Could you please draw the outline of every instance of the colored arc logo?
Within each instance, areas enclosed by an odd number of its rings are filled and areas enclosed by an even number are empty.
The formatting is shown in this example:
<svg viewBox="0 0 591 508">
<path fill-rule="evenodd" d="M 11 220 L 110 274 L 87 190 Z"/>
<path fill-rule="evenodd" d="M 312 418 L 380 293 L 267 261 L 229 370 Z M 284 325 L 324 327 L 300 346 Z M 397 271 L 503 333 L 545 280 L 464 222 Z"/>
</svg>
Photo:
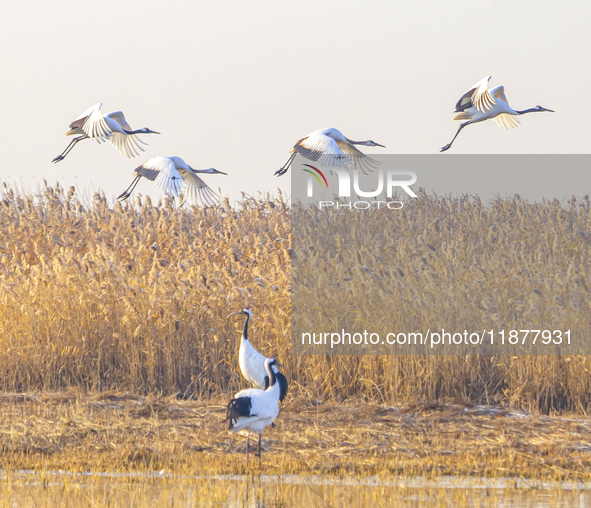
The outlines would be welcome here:
<svg viewBox="0 0 591 508">
<path fill-rule="evenodd" d="M 313 166 L 308 164 L 304 164 L 304 166 L 306 166 L 312 169 L 320 175 L 324 181 L 325 184 L 328 189 L 328 184 L 326 179 L 323 173 L 317 168 Z M 321 186 L 322 187 L 323 186 L 322 182 L 317 174 L 314 173 L 314 172 L 304 168 L 301 168 L 305 171 L 311 174 L 317 179 Z"/>
</svg>

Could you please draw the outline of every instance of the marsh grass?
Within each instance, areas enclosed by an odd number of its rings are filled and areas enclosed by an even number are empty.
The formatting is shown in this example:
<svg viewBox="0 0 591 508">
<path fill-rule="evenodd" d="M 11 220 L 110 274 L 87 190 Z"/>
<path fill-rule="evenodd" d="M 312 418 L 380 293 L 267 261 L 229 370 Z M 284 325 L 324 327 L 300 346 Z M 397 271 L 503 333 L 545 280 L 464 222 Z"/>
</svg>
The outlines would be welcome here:
<svg viewBox="0 0 591 508">
<path fill-rule="evenodd" d="M 375 214 L 368 223 L 352 216 L 344 226 L 361 240 L 365 234 L 380 238 L 380 251 L 337 249 L 319 244 L 291 250 L 291 209 L 281 196 L 271 199 L 244 198 L 236 207 L 226 201 L 218 208 L 174 208 L 168 203 L 155 207 L 149 200 L 111 207 L 100 193 L 89 203 L 81 203 L 74 189 L 64 190 L 58 186 L 23 195 L 5 187 L 0 205 L 0 391 L 11 392 L 79 390 L 171 395 L 201 399 L 230 394 L 245 385 L 236 368 L 241 319 L 227 319 L 228 314 L 248 304 L 254 312 L 251 339 L 259 350 L 282 360 L 294 394 L 322 401 L 360 400 L 390 405 L 440 401 L 514 405 L 535 412 L 563 411 L 586 413 L 591 405 L 590 361 L 585 357 L 302 357 L 290 355 L 291 262 L 315 275 L 327 290 L 322 317 L 329 324 L 341 310 L 337 292 L 329 292 L 332 283 L 366 296 L 363 306 L 385 306 L 389 323 L 435 326 L 452 314 L 458 327 L 480 326 L 485 321 L 504 325 L 532 323 L 537 317 L 578 328 L 583 337 L 589 337 L 591 313 L 589 308 L 591 221 L 588 199 L 534 204 L 515 198 L 499 199 L 486 207 L 475 197 L 450 198 L 424 195 L 399 214 Z M 327 227 L 327 218 L 319 214 L 309 216 L 311 229 Z"/>
</svg>

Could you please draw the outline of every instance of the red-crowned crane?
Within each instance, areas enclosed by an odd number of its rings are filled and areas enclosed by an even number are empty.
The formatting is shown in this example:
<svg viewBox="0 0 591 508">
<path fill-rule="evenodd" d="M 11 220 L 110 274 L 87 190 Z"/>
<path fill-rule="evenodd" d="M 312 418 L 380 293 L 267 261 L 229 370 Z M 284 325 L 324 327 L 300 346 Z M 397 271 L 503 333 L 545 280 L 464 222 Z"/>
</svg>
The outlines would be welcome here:
<svg viewBox="0 0 591 508">
<path fill-rule="evenodd" d="M 86 139 L 95 140 L 100 143 L 108 140 L 121 154 L 131 158 L 139 155 L 139 151 L 144 151 L 140 144 L 147 144 L 137 138 L 136 134 L 160 134 L 147 128 L 132 130 L 121 111 L 111 112 L 103 115 L 101 111 L 102 103 L 98 103 L 83 113 L 70 124 L 66 136 L 77 135 L 60 155 L 54 158 L 51 162 L 56 163 L 64 159 L 79 141 Z"/>
<path fill-rule="evenodd" d="M 200 201 L 203 206 L 214 206 L 219 196 L 196 174 L 200 173 L 213 174 L 227 174 L 212 168 L 198 170 L 191 167 L 180 158 L 175 156 L 169 157 L 158 156 L 151 159 L 134 170 L 134 179 L 126 191 L 119 196 L 118 200 L 124 200 L 129 197 L 137 184 L 142 177 L 154 182 L 163 190 L 165 194 L 173 198 L 182 196 L 182 203 L 189 197 L 195 202 Z"/>
<path fill-rule="evenodd" d="M 357 149 L 354 145 L 385 147 L 371 140 L 361 141 L 354 141 L 344 136 L 339 130 L 332 128 L 316 130 L 298 141 L 290 151 L 291 155 L 287 162 L 274 175 L 281 176 L 287 172 L 293 160 L 298 153 L 304 157 L 321 165 L 337 167 L 348 169 L 352 168 L 361 170 L 364 174 L 376 168 L 379 163 Z"/>
<path fill-rule="evenodd" d="M 267 358 L 263 364 L 269 379 L 269 386 L 264 390 L 256 388 L 251 388 L 239 391 L 227 405 L 226 417 L 224 421 L 228 421 L 228 429 L 233 433 L 247 433 L 247 465 L 249 458 L 249 443 L 250 433 L 258 433 L 258 448 L 259 466 L 261 458 L 261 445 L 262 435 L 267 426 L 271 425 L 279 413 L 279 387 L 274 370 L 276 362 L 273 358 Z"/>
<path fill-rule="evenodd" d="M 534 112 L 555 112 L 552 110 L 544 108 L 539 105 L 529 109 L 523 110 L 515 110 L 509 106 L 504 91 L 504 87 L 500 85 L 492 89 L 488 90 L 488 82 L 492 76 L 487 76 L 481 80 L 463 94 L 456 104 L 454 121 L 468 120 L 460 125 L 454 137 L 450 143 L 441 148 L 440 152 L 448 150 L 451 146 L 463 128 L 469 125 L 490 119 L 494 119 L 499 126 L 503 126 L 506 129 L 518 127 L 519 121 L 518 116 Z"/>
</svg>

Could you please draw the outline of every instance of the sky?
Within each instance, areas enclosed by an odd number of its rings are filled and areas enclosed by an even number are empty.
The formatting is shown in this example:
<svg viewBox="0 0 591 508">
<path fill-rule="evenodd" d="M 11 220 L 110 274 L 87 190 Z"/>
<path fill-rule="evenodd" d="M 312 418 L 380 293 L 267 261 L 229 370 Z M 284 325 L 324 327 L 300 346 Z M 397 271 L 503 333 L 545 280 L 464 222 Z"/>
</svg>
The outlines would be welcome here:
<svg viewBox="0 0 591 508">
<path fill-rule="evenodd" d="M 205 175 L 206 182 L 231 200 L 247 195 L 290 193 L 290 176 L 276 177 L 273 173 L 288 159 L 290 146 L 313 130 L 333 126 L 352 139 L 372 139 L 388 148 L 362 148 L 366 153 L 434 154 L 453 137 L 458 125 L 451 122 L 454 105 L 465 90 L 485 76 L 492 75 L 490 86 L 504 85 L 509 104 L 518 110 L 540 105 L 557 112 L 525 115 L 519 128 L 508 132 L 490 121 L 466 128 L 446 154 L 588 154 L 591 141 L 590 104 L 586 96 L 591 77 L 589 38 L 590 3 L 582 1 L 515 0 L 375 1 L 230 2 L 107 0 L 100 2 L 50 1 L 4 2 L 0 19 L 1 105 L 0 130 L 0 180 L 33 189 L 44 179 L 88 193 L 100 188 L 111 201 L 131 183 L 134 168 L 152 157 L 178 155 L 194 168 L 214 167 L 228 175 Z M 148 143 L 145 153 L 131 160 L 119 154 L 112 146 L 86 141 L 79 143 L 67 158 L 54 166 L 51 161 L 71 140 L 64 136 L 70 122 L 96 102 L 103 102 L 103 112 L 122 110 L 133 129 L 147 127 L 162 134 L 141 137 Z M 584 171 L 573 175 L 573 194 L 583 195 L 591 191 L 591 177 Z M 142 181 L 135 192 L 158 198 L 162 194 L 152 182 Z M 536 168 L 524 168 L 535 178 Z"/>
</svg>

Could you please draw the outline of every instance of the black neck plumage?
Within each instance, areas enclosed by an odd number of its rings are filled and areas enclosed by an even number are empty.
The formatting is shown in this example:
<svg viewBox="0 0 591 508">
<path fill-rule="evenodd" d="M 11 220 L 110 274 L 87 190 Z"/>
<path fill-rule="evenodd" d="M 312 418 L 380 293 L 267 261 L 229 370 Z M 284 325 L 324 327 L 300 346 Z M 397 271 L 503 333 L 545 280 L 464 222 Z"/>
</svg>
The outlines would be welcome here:
<svg viewBox="0 0 591 508">
<path fill-rule="evenodd" d="M 531 109 L 521 110 L 516 110 L 516 114 L 517 112 L 520 116 L 521 115 L 528 113 L 535 112 L 539 111 L 535 108 L 529 108 Z"/>
<path fill-rule="evenodd" d="M 246 319 L 244 324 L 243 333 L 243 338 L 246 340 L 248 340 L 248 326 L 250 318 L 250 314 L 246 314 Z"/>
<path fill-rule="evenodd" d="M 269 379 L 269 385 L 267 386 L 271 387 L 274 386 L 276 382 L 277 382 L 275 373 L 272 367 L 270 367 L 268 371 Z"/>
</svg>

